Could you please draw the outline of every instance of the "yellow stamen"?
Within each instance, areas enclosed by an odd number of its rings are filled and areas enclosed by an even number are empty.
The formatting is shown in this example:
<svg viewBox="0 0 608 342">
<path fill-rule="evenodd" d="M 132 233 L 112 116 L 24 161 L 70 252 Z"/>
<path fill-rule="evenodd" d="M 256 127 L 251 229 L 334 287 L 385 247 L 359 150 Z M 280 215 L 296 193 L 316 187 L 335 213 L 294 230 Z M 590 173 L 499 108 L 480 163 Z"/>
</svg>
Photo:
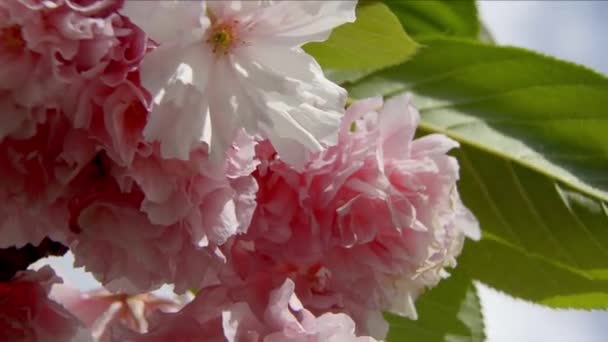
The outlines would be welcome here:
<svg viewBox="0 0 608 342">
<path fill-rule="evenodd" d="M 236 38 L 234 34 L 233 30 L 231 26 L 226 24 L 221 24 L 212 28 L 212 31 L 207 42 L 213 46 L 213 52 L 221 51 L 225 54 L 227 54 L 235 42 Z"/>
</svg>

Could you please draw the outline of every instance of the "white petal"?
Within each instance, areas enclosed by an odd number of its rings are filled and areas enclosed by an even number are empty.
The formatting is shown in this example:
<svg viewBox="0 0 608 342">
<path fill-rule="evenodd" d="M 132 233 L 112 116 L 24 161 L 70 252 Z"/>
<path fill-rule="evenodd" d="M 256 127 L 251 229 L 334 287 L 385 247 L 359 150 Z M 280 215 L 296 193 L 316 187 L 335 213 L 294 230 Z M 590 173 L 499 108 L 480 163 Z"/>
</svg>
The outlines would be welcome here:
<svg viewBox="0 0 608 342">
<path fill-rule="evenodd" d="M 246 5 L 247 2 L 251 3 L 249 7 L 253 6 L 254 8 L 258 6 L 258 1 L 246 1 L 244 2 L 240 1 L 222 0 L 211 0 L 206 2 L 208 13 L 211 15 L 220 18 L 224 18 L 232 16 L 235 14 L 237 14 L 243 10 L 243 5 Z"/>
<path fill-rule="evenodd" d="M 191 79 L 187 82 L 192 84 L 202 93 L 206 91 L 206 90 L 210 75 L 213 71 L 215 67 L 215 60 L 212 51 L 204 45 L 202 45 L 207 43 L 202 43 L 194 45 L 188 47 L 183 56 L 182 65 L 187 65 L 190 69 L 192 74 Z"/>
<path fill-rule="evenodd" d="M 315 106 L 323 106 L 335 109 L 338 107 L 343 108 L 346 98 L 346 91 L 326 78 L 320 66 L 313 57 L 307 54 L 301 49 L 276 48 L 276 46 L 260 43 L 244 50 L 243 54 L 259 65 L 261 69 L 271 74 L 278 79 L 285 78 L 295 86 L 300 94 L 305 95 L 306 99 L 315 103 Z M 270 85 L 276 89 L 278 82 L 274 81 Z"/>
<path fill-rule="evenodd" d="M 376 97 L 368 98 L 357 101 L 350 105 L 347 111 L 342 120 L 340 128 L 340 134 L 349 134 L 352 124 L 364 116 L 364 115 L 377 110 L 382 107 L 383 101 L 381 95 Z"/>
<path fill-rule="evenodd" d="M 323 73 L 321 68 L 314 58 L 301 50 L 281 49 L 276 49 L 270 46 L 260 44 L 246 51 L 249 57 L 258 65 L 260 70 L 266 72 L 273 80 L 270 87 L 265 90 L 282 94 L 296 102 L 306 103 L 323 110 L 343 112 L 347 95 L 345 90 L 327 79 Z"/>
<path fill-rule="evenodd" d="M 270 129 L 267 134 L 267 135 L 273 146 L 282 159 L 284 161 L 288 164 L 299 170 L 303 169 L 310 158 L 310 152 L 297 141 L 293 139 L 282 137 L 276 134 Z"/>
<path fill-rule="evenodd" d="M 214 67 L 214 71 L 213 86 L 208 87 L 205 96 L 209 99 L 210 109 L 211 133 L 210 156 L 213 160 L 217 161 L 224 160 L 226 150 L 232 145 L 235 140 L 237 132 L 239 128 L 245 128 L 255 134 L 257 119 L 254 115 L 254 107 L 257 103 L 249 95 L 246 90 L 246 86 L 240 76 L 233 67 L 234 63 L 228 58 L 223 58 L 218 60 Z"/>
<path fill-rule="evenodd" d="M 265 20 L 270 22 L 272 26 L 262 28 L 257 34 L 277 43 L 288 43 L 292 46 L 299 46 L 311 41 L 324 41 L 330 34 L 332 29 L 345 23 L 355 21 L 355 9 L 357 4 L 357 0 L 341 0 L 299 1 L 282 1 L 270 7 L 263 15 Z M 272 34 L 269 34 L 268 30 L 273 30 Z"/>
<path fill-rule="evenodd" d="M 153 40 L 160 44 L 180 39 L 194 28 L 200 28 L 207 29 L 201 25 L 208 25 L 205 21 L 201 24 L 201 20 L 204 16 L 204 2 L 200 1 L 171 1 L 167 0 L 153 1 L 130 0 L 125 2 L 121 12 L 128 17 L 137 25 L 143 29 Z"/>
<path fill-rule="evenodd" d="M 379 113 L 378 120 L 378 125 L 383 145 L 382 151 L 385 158 L 398 157 L 404 157 L 408 155 L 410 150 L 410 143 L 413 139 L 420 117 L 418 112 L 411 104 L 410 95 L 401 95 L 387 100 Z"/>
<path fill-rule="evenodd" d="M 411 143 L 411 158 L 417 158 L 432 157 L 438 155 L 442 155 L 459 146 L 459 143 L 446 136 L 442 134 L 429 134 L 417 139 Z"/>
<path fill-rule="evenodd" d="M 271 127 L 266 128 L 266 130 L 271 129 L 279 137 L 292 139 L 298 142 L 312 152 L 318 152 L 323 150 L 325 146 L 335 144 L 337 128 L 340 122 L 340 114 L 337 112 L 324 111 L 307 104 L 302 104 L 298 107 L 292 105 L 286 102 L 282 97 L 277 96 L 269 99 L 267 115 L 271 122 Z M 278 151 L 279 146 L 275 146 Z"/>
<path fill-rule="evenodd" d="M 185 51 L 176 47 L 175 45 L 165 45 L 165 46 L 158 48 L 146 55 L 140 67 L 140 75 L 142 84 L 150 93 L 155 98 L 162 95 L 170 80 L 176 78 L 176 74 L 183 58 Z"/>
<path fill-rule="evenodd" d="M 214 200 L 209 203 L 206 203 L 204 207 L 201 207 L 202 212 L 203 226 L 209 228 L 209 239 L 214 243 L 218 245 L 224 244 L 227 240 L 227 239 L 236 234 L 239 224 L 236 212 L 236 204 L 235 204 L 230 190 L 217 190 L 208 196 L 213 196 Z"/>
<path fill-rule="evenodd" d="M 260 129 L 271 141 L 281 157 L 292 166 L 301 167 L 306 161 L 302 159 L 306 154 L 306 150 L 313 152 L 320 151 L 327 145 L 336 143 L 337 133 L 346 98 L 346 91 L 324 78 L 319 66 L 312 57 L 301 52 L 286 49 L 270 51 L 258 47 L 245 50 L 246 54 L 251 60 L 240 58 L 239 63 L 247 71 L 247 77 L 243 76 L 241 82 L 245 84 L 250 98 L 257 99 L 254 103 Z"/>
<path fill-rule="evenodd" d="M 455 206 L 455 210 L 456 216 L 454 221 L 454 225 L 463 232 L 465 236 L 475 241 L 479 241 L 482 235 L 479 223 L 477 219 L 469 209 L 464 206 L 460 199 L 458 192 L 454 191 L 453 194 L 454 198 L 452 200 Z"/>
<path fill-rule="evenodd" d="M 262 131 L 268 136 L 279 155 L 286 162 L 300 170 L 308 161 L 308 152 L 318 152 L 324 150 L 324 144 L 320 143 L 323 140 L 333 143 L 330 139 L 318 139 L 315 134 L 320 137 L 326 137 L 325 132 L 332 130 L 338 126 L 339 122 L 339 115 L 327 113 L 310 108 L 303 110 L 294 107 L 290 108 L 279 102 L 269 103 L 267 114 L 272 123 L 271 126 L 262 125 Z"/>
<path fill-rule="evenodd" d="M 413 320 L 417 320 L 418 316 L 414 303 L 414 299 L 411 294 L 408 290 L 406 285 L 399 285 L 406 288 L 401 294 L 401 295 L 396 297 L 392 305 L 390 312 L 406 317 L 407 317 Z M 405 283 L 402 280 L 401 283 Z"/>
<path fill-rule="evenodd" d="M 208 107 L 204 97 L 200 93 L 194 86 L 176 82 L 170 87 L 162 103 L 153 110 L 143 133 L 145 138 L 149 141 L 159 141 L 161 146 L 161 154 L 163 158 L 176 158 L 184 160 L 188 160 L 192 147 L 204 137 L 206 121 L 205 120 Z"/>
</svg>

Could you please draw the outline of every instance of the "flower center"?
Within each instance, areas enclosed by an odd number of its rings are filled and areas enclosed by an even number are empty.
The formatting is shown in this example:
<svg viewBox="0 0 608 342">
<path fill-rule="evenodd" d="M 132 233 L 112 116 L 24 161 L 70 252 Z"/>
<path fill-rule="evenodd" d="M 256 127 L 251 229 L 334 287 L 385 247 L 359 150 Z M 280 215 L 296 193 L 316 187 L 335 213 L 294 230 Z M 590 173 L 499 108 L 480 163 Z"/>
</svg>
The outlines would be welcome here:
<svg viewBox="0 0 608 342">
<path fill-rule="evenodd" d="M 212 28 L 211 33 L 206 42 L 213 46 L 213 52 L 216 53 L 221 52 L 219 53 L 227 54 L 238 41 L 234 27 L 239 22 L 235 20 L 231 23 L 221 23 L 216 25 Z"/>
<path fill-rule="evenodd" d="M 231 32 L 227 29 L 224 28 L 214 33 L 213 37 L 212 37 L 214 45 L 224 46 L 228 46 L 232 40 L 232 36 Z"/>
<path fill-rule="evenodd" d="M 0 42 L 10 50 L 18 50 L 22 49 L 26 45 L 25 41 L 22 36 L 21 27 L 17 24 L 9 26 L 0 29 Z"/>
</svg>

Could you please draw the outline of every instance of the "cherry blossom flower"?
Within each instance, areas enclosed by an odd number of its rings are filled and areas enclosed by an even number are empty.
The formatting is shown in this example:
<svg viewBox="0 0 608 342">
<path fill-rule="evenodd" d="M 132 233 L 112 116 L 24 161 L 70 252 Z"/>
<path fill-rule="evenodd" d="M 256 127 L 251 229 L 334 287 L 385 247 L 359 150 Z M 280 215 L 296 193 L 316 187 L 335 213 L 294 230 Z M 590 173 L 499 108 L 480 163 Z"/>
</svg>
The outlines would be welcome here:
<svg viewBox="0 0 608 342">
<path fill-rule="evenodd" d="M 0 102 L 5 109 L 10 108 L 12 125 L 2 125 L 0 132 L 0 139 L 9 133 L 16 137 L 22 136 L 28 137 L 33 134 L 36 123 L 44 122 L 46 109 L 60 109 L 64 100 L 65 91 L 75 84 L 80 87 L 94 79 L 98 78 L 106 82 L 115 84 L 133 68 L 132 60 L 124 52 L 130 52 L 127 40 L 137 38 L 133 32 L 136 28 L 115 12 L 123 1 L 93 2 L 87 5 L 76 5 L 71 1 L 50 1 L 2 0 L 0 4 Z M 13 132 L 3 132 L 11 126 Z"/>
<path fill-rule="evenodd" d="M 90 333 L 77 318 L 72 315 L 59 304 L 49 299 L 48 294 L 52 285 L 61 281 L 48 265 L 37 271 L 22 271 L 16 274 L 14 278 L 7 282 L 0 282 L 0 340 L 5 341 L 70 341 L 79 342 L 92 341 Z"/>
<path fill-rule="evenodd" d="M 341 125 L 338 144 L 314 155 L 303 171 L 299 171 L 286 164 L 267 142 L 257 147 L 261 163 L 255 175 L 260 185 L 257 210 L 247 234 L 237 238 L 225 247 L 236 272 L 222 279 L 228 284 L 260 277 L 277 284 L 288 278 L 294 279 L 298 296 L 309 310 L 316 313 L 332 311 L 346 312 L 357 322 L 358 332 L 383 339 L 388 328 L 381 315 L 386 310 L 415 318 L 414 300 L 427 288 L 434 286 L 447 275 L 444 268 L 454 266 L 466 232 L 477 238 L 479 233 L 477 221 L 461 203 L 455 186 L 458 179 L 458 162 L 445 153 L 458 144 L 443 135 L 430 135 L 414 140 L 414 133 L 419 119 L 418 114 L 405 95 L 389 100 L 382 106 L 382 99 L 369 99 L 351 104 Z"/>
<path fill-rule="evenodd" d="M 333 28 L 341 24 L 354 21 L 356 1 L 162 1 L 148 2 L 128 1 L 122 12 L 144 29 L 159 46 L 145 57 L 140 70 L 143 84 L 153 96 L 156 105 L 144 134 L 149 140 L 161 142 L 164 157 L 187 159 L 189 150 L 202 142 L 209 144 L 213 160 L 220 160 L 240 128 L 245 128 L 250 135 L 261 135 L 270 139 L 284 160 L 295 166 L 302 166 L 308 151 L 318 152 L 335 143 L 335 136 L 346 98 L 344 90 L 326 79 L 316 61 L 302 50 L 301 46 L 307 42 L 325 40 Z M 168 127 L 164 131 L 157 127 Z"/>
<path fill-rule="evenodd" d="M 183 305 L 178 299 L 166 298 L 149 293 L 135 295 L 113 294 L 101 289 L 84 293 L 77 289 L 66 285 L 58 285 L 51 290 L 50 297 L 62 305 L 89 328 L 94 339 L 99 342 L 112 341 L 109 333 L 113 326 L 124 326 L 128 329 L 144 334 L 148 328 L 148 319 L 152 313 L 159 311 L 166 312 L 177 312 Z"/>
<path fill-rule="evenodd" d="M 108 124 L 103 125 L 103 114 L 95 115 L 102 104 L 112 101 L 111 91 L 115 88 L 125 92 L 119 85 L 128 82 L 134 70 L 143 56 L 146 38 L 136 26 L 116 12 L 123 1 L 98 1 L 81 3 L 65 0 L 48 1 L 2 0 L 0 4 L 0 156 L 2 162 L 0 169 L 0 247 L 22 246 L 28 243 L 37 244 L 46 236 L 66 244 L 69 233 L 69 191 L 74 191 L 73 186 L 68 186 L 103 146 L 117 159 L 124 159 L 129 162 L 136 144 L 130 132 L 124 130 L 125 120 L 108 120 Z M 85 189 L 91 184 L 80 183 Z M 142 94 L 139 101 L 146 100 Z M 113 104 L 107 107 L 116 108 Z"/>
<path fill-rule="evenodd" d="M 178 292 L 200 286 L 205 280 L 207 266 L 225 258 L 217 248 L 233 235 L 245 232 L 254 210 L 257 184 L 249 174 L 255 169 L 253 141 L 247 134 L 236 133 L 221 162 L 210 162 L 207 147 L 202 145 L 188 151 L 186 160 L 163 158 L 158 144 L 144 141 L 144 132 L 149 119 L 148 107 L 151 99 L 140 84 L 138 66 L 149 46 L 145 34 L 127 18 L 117 13 L 123 1 L 97 1 L 82 3 L 64 0 L 38 2 L 20 0 L 16 1 L 0 1 L 0 58 L 18 63 L 13 67 L 0 65 L 0 74 L 12 82 L 0 81 L 0 107 L 6 109 L 0 115 L 9 118 L 0 130 L 0 201 L 0 247 L 22 246 L 28 243 L 37 244 L 47 236 L 70 247 L 74 252 L 77 265 L 84 265 L 109 289 L 131 293 L 151 290 L 168 282 L 175 283 Z"/>
<path fill-rule="evenodd" d="M 0 142 L 0 247 L 21 246 L 30 243 L 36 245 L 47 236 L 58 242 L 65 242 L 69 234 L 68 219 L 69 214 L 66 202 L 62 198 L 66 186 L 94 155 L 95 144 L 81 132 L 72 131 L 66 118 L 54 112 L 47 114 L 46 123 L 37 125 L 35 136 L 25 139 L 16 139 L 8 137 Z"/>
<path fill-rule="evenodd" d="M 218 247 L 234 235 L 244 233 L 248 227 L 256 205 L 255 197 L 258 187 L 250 173 L 255 169 L 253 139 L 244 135 L 229 149 L 224 165 L 210 162 L 204 149 L 194 150 L 188 160 L 164 159 L 159 156 L 158 146 L 148 146 L 137 151 L 130 166 L 123 167 L 114 162 L 106 153 L 100 152 L 79 174 L 69 187 L 70 228 L 74 233 L 70 238 L 70 248 L 74 253 L 76 266 L 84 266 L 108 289 L 132 294 L 154 290 L 166 283 L 174 283 L 178 293 L 203 286 L 206 278 L 226 259 Z"/>
<path fill-rule="evenodd" d="M 148 333 L 140 335 L 120 327 L 115 328 L 113 337 L 117 341 L 166 341 L 170 340 L 189 341 L 227 341 L 231 342 L 246 341 L 263 341 L 267 342 L 282 341 L 299 341 L 322 342 L 329 341 L 352 342 L 376 341 L 369 337 L 356 337 L 355 332 L 355 324 L 346 314 L 327 313 L 316 317 L 302 305 L 295 294 L 293 281 L 287 279 L 281 286 L 275 289 L 258 288 L 256 301 L 264 303 L 259 308 L 253 307 L 246 301 L 235 301 L 228 290 L 222 286 L 202 289 L 194 300 L 177 313 L 159 313 L 151 318 L 151 325 Z"/>
</svg>

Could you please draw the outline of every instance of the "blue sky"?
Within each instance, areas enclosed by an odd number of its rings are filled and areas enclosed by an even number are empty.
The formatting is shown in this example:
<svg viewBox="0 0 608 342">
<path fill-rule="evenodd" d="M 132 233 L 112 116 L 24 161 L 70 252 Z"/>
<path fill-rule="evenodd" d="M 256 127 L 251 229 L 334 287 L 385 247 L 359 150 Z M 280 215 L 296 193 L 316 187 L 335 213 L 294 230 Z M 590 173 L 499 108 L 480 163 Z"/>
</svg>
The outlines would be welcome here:
<svg viewBox="0 0 608 342">
<path fill-rule="evenodd" d="M 608 75 L 608 1 L 479 1 L 480 14 L 499 44 L 519 46 L 585 65 Z M 510 298 L 482 286 L 480 290 L 485 313 L 488 342 L 579 342 L 608 342 L 608 311 L 592 312 L 569 310 L 552 310 Z"/>
</svg>

